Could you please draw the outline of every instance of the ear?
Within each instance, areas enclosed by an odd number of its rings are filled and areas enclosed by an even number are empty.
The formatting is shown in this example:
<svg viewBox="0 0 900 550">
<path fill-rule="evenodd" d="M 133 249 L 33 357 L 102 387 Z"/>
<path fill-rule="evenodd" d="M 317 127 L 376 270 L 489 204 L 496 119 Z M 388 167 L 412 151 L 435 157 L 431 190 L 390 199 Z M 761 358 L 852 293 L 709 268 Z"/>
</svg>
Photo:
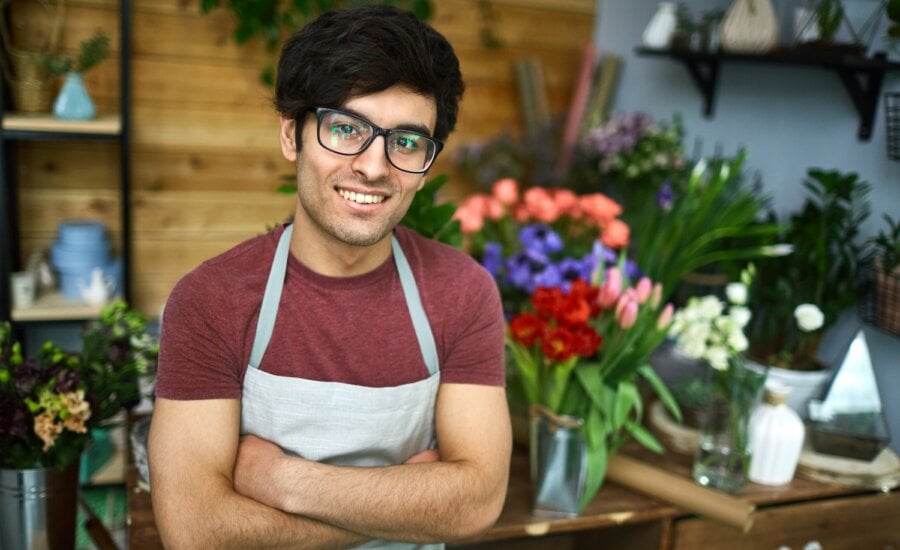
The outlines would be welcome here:
<svg viewBox="0 0 900 550">
<path fill-rule="evenodd" d="M 297 158 L 297 149 L 295 141 L 296 137 L 296 120 L 280 116 L 280 126 L 279 139 L 283 155 L 289 162 L 295 162 Z"/>
</svg>

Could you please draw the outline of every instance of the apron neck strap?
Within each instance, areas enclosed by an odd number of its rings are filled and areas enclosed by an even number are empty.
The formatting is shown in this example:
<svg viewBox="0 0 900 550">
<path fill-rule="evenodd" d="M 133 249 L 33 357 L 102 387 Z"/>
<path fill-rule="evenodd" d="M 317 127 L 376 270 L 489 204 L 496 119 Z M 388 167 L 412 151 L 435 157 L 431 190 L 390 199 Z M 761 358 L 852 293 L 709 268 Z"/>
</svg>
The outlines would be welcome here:
<svg viewBox="0 0 900 550">
<path fill-rule="evenodd" d="M 249 368 L 258 368 L 268 346 L 274 327 L 287 270 L 291 238 L 294 225 L 288 225 L 279 240 L 269 274 L 262 302 L 249 362 Z M 409 312 L 422 355 L 430 376 L 439 371 L 439 365 L 435 342 L 410 266 L 395 236 L 392 235 L 392 252 Z"/>
</svg>

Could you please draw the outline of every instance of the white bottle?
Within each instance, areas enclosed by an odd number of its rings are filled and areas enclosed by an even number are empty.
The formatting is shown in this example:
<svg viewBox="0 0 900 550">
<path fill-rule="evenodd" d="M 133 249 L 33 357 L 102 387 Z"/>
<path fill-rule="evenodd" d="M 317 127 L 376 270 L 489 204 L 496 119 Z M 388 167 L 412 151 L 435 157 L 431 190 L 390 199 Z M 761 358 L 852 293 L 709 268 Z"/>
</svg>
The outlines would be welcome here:
<svg viewBox="0 0 900 550">
<path fill-rule="evenodd" d="M 660 2 L 657 11 L 651 18 L 642 35 L 642 41 L 643 45 L 649 48 L 664 49 L 669 47 L 672 36 L 676 28 L 677 22 L 675 6 L 675 2 Z"/>
<path fill-rule="evenodd" d="M 752 482 L 768 485 L 781 485 L 789 483 L 793 478 L 802 449 L 805 435 L 805 428 L 803 422 L 795 411 L 786 404 L 790 391 L 788 387 L 779 382 L 769 380 L 766 384 L 762 401 L 752 413 L 749 424 L 749 446 L 751 454 L 751 461 L 748 477 Z"/>
</svg>

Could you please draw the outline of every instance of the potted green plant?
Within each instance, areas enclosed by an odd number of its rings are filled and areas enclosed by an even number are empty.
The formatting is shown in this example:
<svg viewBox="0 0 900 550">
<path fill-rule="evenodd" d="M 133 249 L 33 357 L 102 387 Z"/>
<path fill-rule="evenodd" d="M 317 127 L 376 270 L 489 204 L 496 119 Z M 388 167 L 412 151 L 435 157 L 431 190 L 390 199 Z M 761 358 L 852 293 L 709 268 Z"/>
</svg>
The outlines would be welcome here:
<svg viewBox="0 0 900 550">
<path fill-rule="evenodd" d="M 69 353 L 51 342 L 45 343 L 34 357 L 26 356 L 19 342 L 13 341 L 10 323 L 0 323 L 0 515 L 3 519 L 3 545 L 11 541 L 11 547 L 30 547 L 38 537 L 49 538 L 50 547 L 74 548 L 79 459 L 91 441 L 95 429 L 109 427 L 123 410 L 137 405 L 141 398 L 138 377 L 154 367 L 158 351 L 158 343 L 147 331 L 147 320 L 142 314 L 129 308 L 123 300 L 104 307 L 98 319 L 85 326 L 80 352 Z"/>
<path fill-rule="evenodd" d="M 263 39 L 267 52 L 274 52 L 286 36 L 302 27 L 309 20 L 328 10 L 345 8 L 365 3 L 374 3 L 395 4 L 410 10 L 419 18 L 425 20 L 429 18 L 433 12 L 431 0 L 403 0 L 398 2 L 387 0 L 350 1 L 346 0 L 294 0 L 290 2 L 283 2 L 279 0 L 201 0 L 200 6 L 202 13 L 206 14 L 221 8 L 231 13 L 235 20 L 233 39 L 238 44 L 243 44 L 253 39 Z M 269 61 L 259 76 L 264 83 L 270 86 L 274 84 L 275 72 L 274 62 Z"/>
<path fill-rule="evenodd" d="M 42 63 L 54 74 L 65 77 L 64 83 L 54 103 L 53 109 L 54 115 L 58 118 L 68 120 L 86 120 L 93 119 L 96 115 L 96 109 L 84 83 L 83 77 L 84 73 L 98 65 L 110 56 L 109 37 L 99 30 L 94 36 L 81 42 L 77 56 L 73 57 L 68 55 L 42 55 Z"/>
<path fill-rule="evenodd" d="M 820 392 L 828 377 L 828 372 L 817 356 L 820 341 L 843 313 L 855 304 L 858 294 L 857 281 L 866 246 L 860 240 L 859 228 L 869 215 L 868 194 L 871 186 L 855 173 L 845 173 L 815 168 L 808 170 L 804 186 L 808 194 L 801 208 L 790 215 L 783 232 L 777 236 L 777 241 L 792 246 L 792 254 L 779 258 L 757 259 L 752 269 L 748 306 L 753 314 L 746 333 L 750 342 L 749 357 L 770 371 L 770 376 L 784 375 L 784 382 L 794 387 L 790 403 L 802 415 L 806 415 L 805 404 L 809 398 Z M 801 390 L 796 384 L 806 384 L 807 390 Z"/>
<path fill-rule="evenodd" d="M 900 335 L 900 219 L 894 219 L 886 213 L 883 217 L 887 224 L 887 229 L 883 229 L 868 241 L 870 248 L 868 262 L 872 268 L 875 283 L 874 302 L 875 323 L 879 328 L 896 335 Z"/>
</svg>

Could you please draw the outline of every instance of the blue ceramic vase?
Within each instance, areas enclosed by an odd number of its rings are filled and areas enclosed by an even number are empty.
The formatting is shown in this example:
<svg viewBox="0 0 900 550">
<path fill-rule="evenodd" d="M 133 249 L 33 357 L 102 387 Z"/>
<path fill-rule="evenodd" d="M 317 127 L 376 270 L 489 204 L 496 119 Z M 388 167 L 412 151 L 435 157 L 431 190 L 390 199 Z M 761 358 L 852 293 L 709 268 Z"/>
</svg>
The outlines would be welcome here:
<svg viewBox="0 0 900 550">
<path fill-rule="evenodd" d="M 81 73 L 71 72 L 66 75 L 64 83 L 54 103 L 53 111 L 56 118 L 67 120 L 90 120 L 96 116 L 95 106 L 87 90 Z"/>
</svg>

